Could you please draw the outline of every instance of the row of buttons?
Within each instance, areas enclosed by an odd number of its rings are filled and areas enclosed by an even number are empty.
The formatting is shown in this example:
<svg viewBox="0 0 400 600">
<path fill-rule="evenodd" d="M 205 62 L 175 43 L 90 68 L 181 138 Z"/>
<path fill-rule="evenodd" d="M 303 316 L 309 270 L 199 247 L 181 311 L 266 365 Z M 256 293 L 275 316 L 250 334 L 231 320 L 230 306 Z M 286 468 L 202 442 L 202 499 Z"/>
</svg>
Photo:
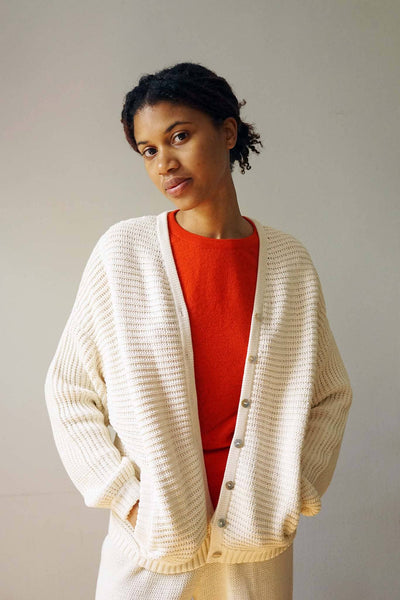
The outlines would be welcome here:
<svg viewBox="0 0 400 600">
<path fill-rule="evenodd" d="M 244 443 L 242 439 L 238 438 L 234 440 L 234 446 L 238 448 L 239 448 L 243 447 Z M 230 490 L 234 489 L 235 483 L 235 482 L 230 480 L 225 483 L 225 487 Z M 220 518 L 217 522 L 218 526 L 222 528 L 226 526 L 227 523 L 225 518 Z M 247 399 L 242 399 L 241 404 L 244 408 L 248 408 L 250 405 L 250 401 Z M 221 556 L 221 552 L 216 552 L 212 555 L 215 556 Z"/>
<path fill-rule="evenodd" d="M 226 527 L 227 523 L 225 518 L 222 517 L 218 519 L 217 524 L 220 528 Z M 238 448 L 243 447 L 244 443 L 242 439 L 238 438 L 234 440 L 234 446 Z M 234 489 L 235 483 L 234 481 L 228 481 L 225 483 L 225 487 L 230 490 Z M 250 400 L 245 398 L 241 402 L 241 407 L 248 408 L 250 405 Z M 257 356 L 251 354 L 248 358 L 249 362 L 255 364 L 257 361 Z M 215 558 L 218 558 L 222 556 L 222 551 L 216 551 L 211 555 Z M 254 315 L 258 321 L 262 321 L 262 316 L 259 312 Z"/>
</svg>

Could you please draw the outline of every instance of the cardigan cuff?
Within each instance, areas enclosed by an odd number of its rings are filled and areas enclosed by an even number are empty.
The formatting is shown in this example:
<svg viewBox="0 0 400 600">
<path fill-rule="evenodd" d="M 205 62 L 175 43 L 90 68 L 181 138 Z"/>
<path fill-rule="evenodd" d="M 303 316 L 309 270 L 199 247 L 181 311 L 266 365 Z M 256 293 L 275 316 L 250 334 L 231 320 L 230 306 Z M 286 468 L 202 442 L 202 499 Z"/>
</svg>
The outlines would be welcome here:
<svg viewBox="0 0 400 600">
<path fill-rule="evenodd" d="M 302 476 L 301 481 L 301 508 L 300 513 L 306 516 L 313 516 L 319 513 L 321 509 L 321 500 L 320 496 L 315 488 L 306 477 Z"/>
<path fill-rule="evenodd" d="M 111 504 L 111 509 L 122 519 L 126 519 L 130 512 L 132 508 L 140 498 L 140 481 L 134 476 L 125 483 L 121 489 L 117 497 L 114 498 Z"/>
</svg>

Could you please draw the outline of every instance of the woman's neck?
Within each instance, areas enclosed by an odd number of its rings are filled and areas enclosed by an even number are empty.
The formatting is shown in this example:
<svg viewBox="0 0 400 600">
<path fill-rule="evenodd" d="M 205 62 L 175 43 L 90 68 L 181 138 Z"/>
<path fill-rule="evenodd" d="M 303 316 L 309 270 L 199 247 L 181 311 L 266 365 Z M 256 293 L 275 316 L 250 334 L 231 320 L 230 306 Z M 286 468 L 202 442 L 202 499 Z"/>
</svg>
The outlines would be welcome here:
<svg viewBox="0 0 400 600">
<path fill-rule="evenodd" d="M 234 239 L 246 237 L 251 235 L 253 230 L 252 225 L 245 219 L 241 215 L 237 202 L 236 202 L 227 207 L 207 206 L 203 205 L 187 210 L 178 210 L 175 217 L 180 226 L 190 232 L 210 238 L 221 239 Z"/>
</svg>

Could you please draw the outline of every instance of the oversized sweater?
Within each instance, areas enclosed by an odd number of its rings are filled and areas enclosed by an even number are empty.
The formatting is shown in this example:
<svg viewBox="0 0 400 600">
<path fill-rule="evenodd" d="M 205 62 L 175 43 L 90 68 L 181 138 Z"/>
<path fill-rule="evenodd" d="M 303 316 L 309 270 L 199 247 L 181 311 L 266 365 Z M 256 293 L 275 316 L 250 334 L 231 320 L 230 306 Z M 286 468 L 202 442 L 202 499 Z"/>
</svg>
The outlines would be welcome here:
<svg viewBox="0 0 400 600">
<path fill-rule="evenodd" d="M 74 303 L 45 378 L 45 397 L 55 442 L 65 468 L 87 506 L 109 509 L 108 535 L 138 565 L 159 573 L 184 572 L 214 561 L 233 563 L 267 560 L 283 552 L 294 541 L 300 515 L 316 515 L 321 509 L 321 497 L 330 483 L 337 460 L 352 397 L 350 381 L 330 327 L 319 277 L 306 247 L 292 235 L 253 220 L 259 236 L 259 255 L 256 290 L 236 424 L 217 507 L 213 509 L 207 484 L 199 424 L 189 318 L 172 253 L 165 213 L 133 218 L 113 224 L 98 238 L 85 266 Z M 135 528 L 127 517 L 136 500 L 140 499 Z M 112 442 L 108 425 L 117 433 Z"/>
<path fill-rule="evenodd" d="M 194 370 L 200 429 L 208 486 L 213 507 L 217 506 L 228 455 L 235 427 L 248 341 L 251 324 L 256 281 L 259 246 L 257 230 L 255 226 L 252 234 L 244 238 L 232 239 L 218 239 L 192 233 L 181 227 L 174 218 L 178 209 L 168 212 L 168 225 L 172 250 L 189 317 L 193 350 Z"/>
</svg>

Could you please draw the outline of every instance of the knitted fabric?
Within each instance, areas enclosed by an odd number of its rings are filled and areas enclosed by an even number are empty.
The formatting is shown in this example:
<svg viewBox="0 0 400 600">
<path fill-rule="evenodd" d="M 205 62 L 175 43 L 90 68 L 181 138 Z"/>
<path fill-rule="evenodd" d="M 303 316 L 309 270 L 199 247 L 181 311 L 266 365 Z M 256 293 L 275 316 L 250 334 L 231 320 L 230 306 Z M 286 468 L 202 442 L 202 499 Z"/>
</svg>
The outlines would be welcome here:
<svg viewBox="0 0 400 600">
<path fill-rule="evenodd" d="M 210 562 L 234 563 L 267 560 L 281 553 L 294 541 L 300 514 L 315 515 L 321 510 L 321 497 L 328 486 L 334 470 L 352 398 L 350 382 L 329 324 L 319 278 L 307 249 L 295 237 L 254 220 L 260 241 L 257 280 L 250 332 L 235 430 L 223 479 L 234 483 L 232 490 L 223 485 L 215 512 L 209 495 L 200 434 L 189 319 L 169 241 L 166 213 L 129 219 L 114 224 L 99 238 L 86 264 L 73 306 L 45 378 L 45 396 L 55 442 L 65 469 L 88 506 L 109 509 L 109 535 L 136 565 L 162 574 L 189 571 Z M 130 509 L 140 499 L 135 528 L 127 519 Z M 111 442 L 109 423 L 117 434 Z"/>
</svg>

